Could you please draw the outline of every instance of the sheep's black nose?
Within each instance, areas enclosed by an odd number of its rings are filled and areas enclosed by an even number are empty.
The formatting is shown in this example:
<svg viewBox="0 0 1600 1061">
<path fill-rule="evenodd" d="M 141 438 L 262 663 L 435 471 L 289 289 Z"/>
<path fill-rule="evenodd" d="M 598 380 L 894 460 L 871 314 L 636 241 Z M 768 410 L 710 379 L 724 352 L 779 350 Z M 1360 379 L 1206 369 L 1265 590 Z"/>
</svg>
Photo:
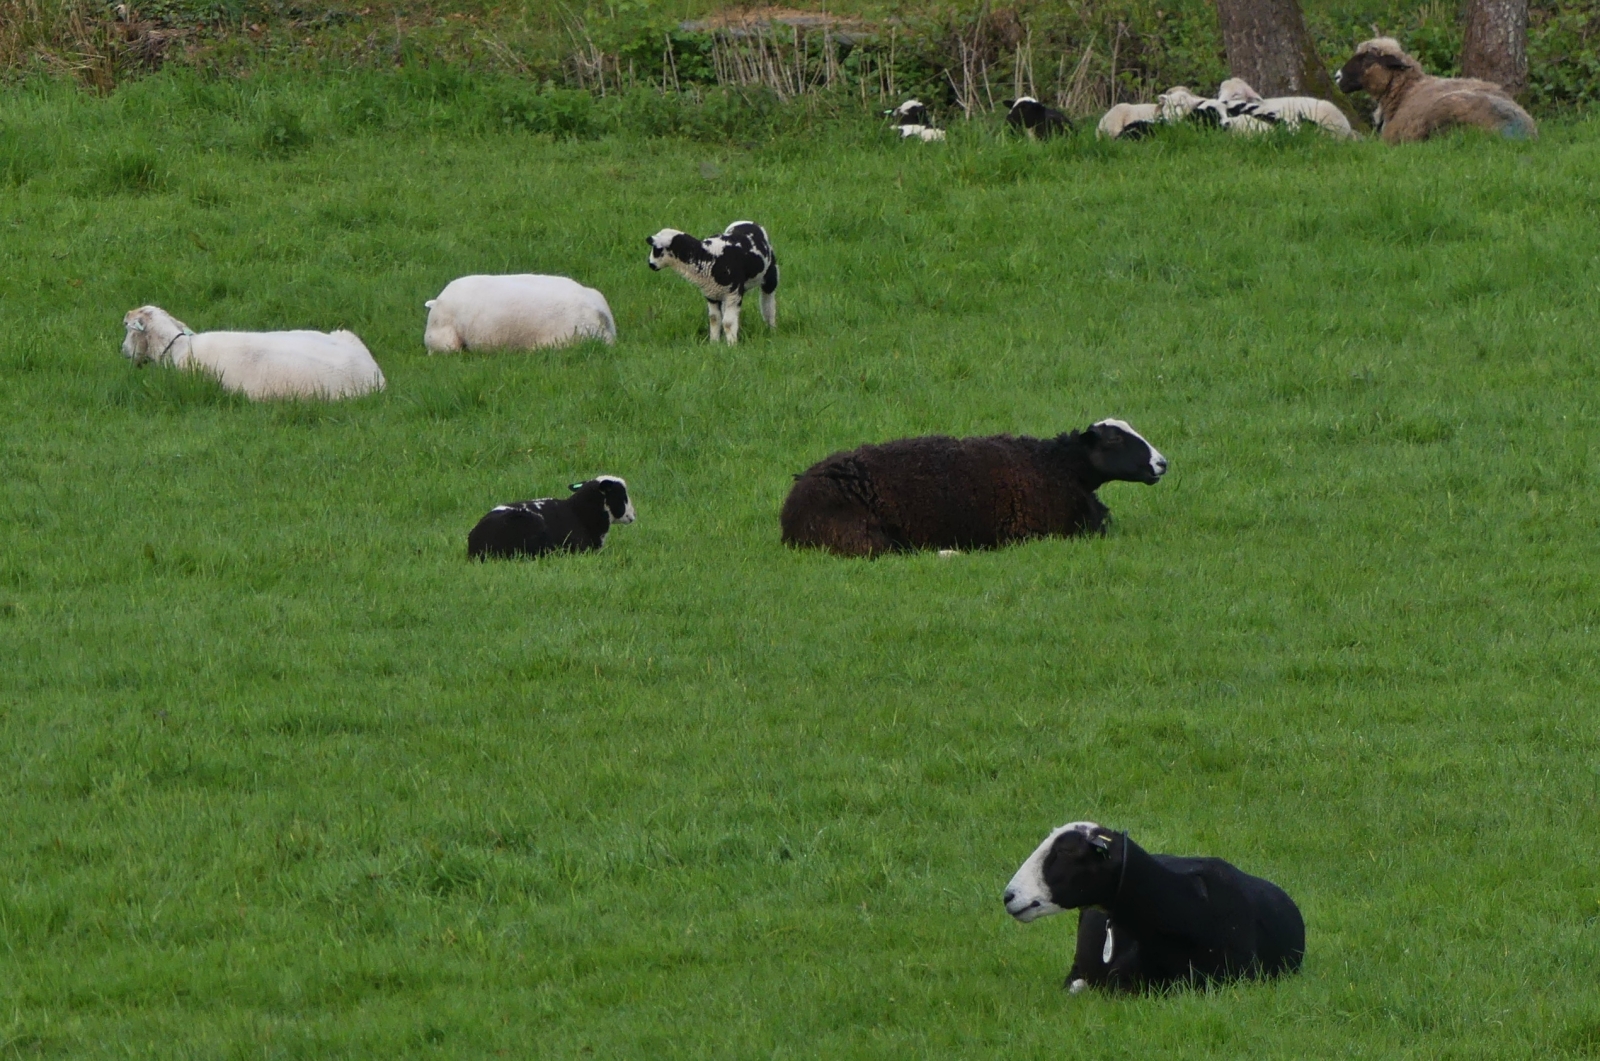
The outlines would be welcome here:
<svg viewBox="0 0 1600 1061">
<path fill-rule="evenodd" d="M 1015 892 L 1008 889 L 1004 894 L 1003 899 L 1004 903 L 1008 905 L 1015 899 Z"/>
</svg>

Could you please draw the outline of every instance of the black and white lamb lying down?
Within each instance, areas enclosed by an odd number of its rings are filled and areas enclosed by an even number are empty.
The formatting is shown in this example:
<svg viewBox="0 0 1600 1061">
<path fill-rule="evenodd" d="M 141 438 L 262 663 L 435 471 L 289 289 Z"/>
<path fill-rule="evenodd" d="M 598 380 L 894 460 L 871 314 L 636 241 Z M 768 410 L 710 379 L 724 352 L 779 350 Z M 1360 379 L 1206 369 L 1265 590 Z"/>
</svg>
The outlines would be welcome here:
<svg viewBox="0 0 1600 1061">
<path fill-rule="evenodd" d="M 1006 122 L 1013 130 L 1024 134 L 1031 139 L 1043 139 L 1061 135 L 1070 135 L 1074 130 L 1074 124 L 1068 116 L 1059 110 L 1044 104 L 1032 97 L 1025 96 L 1012 100 L 1003 100 L 1001 105 L 1007 108 Z"/>
<path fill-rule="evenodd" d="M 707 301 L 711 342 L 737 343 L 742 301 L 745 291 L 753 285 L 759 288 L 761 313 L 770 328 L 777 326 L 775 293 L 779 282 L 778 265 L 765 229 L 751 221 L 735 221 L 720 235 L 701 240 L 672 228 L 663 229 L 647 239 L 650 249 L 648 264 L 653 271 L 669 267 L 699 288 Z"/>
<path fill-rule="evenodd" d="M 927 108 L 920 100 L 910 99 L 884 113 L 894 119 L 896 127 L 903 139 L 915 138 L 927 142 L 943 141 L 946 137 L 945 130 L 936 127 Z"/>
<path fill-rule="evenodd" d="M 911 438 L 835 453 L 798 475 L 781 511 L 782 540 L 789 545 L 821 547 L 845 556 L 872 556 L 895 550 L 988 548 L 1037 537 L 1077 535 L 1104 531 L 1110 513 L 1094 492 L 1110 480 L 1155 484 L 1167 471 L 1168 461 L 1124 421 L 1110 419 L 1048 439 L 1004 435 L 958 439 L 944 435 Z"/>
<path fill-rule="evenodd" d="M 1298 971 L 1305 952 L 1305 926 L 1296 904 L 1278 885 L 1247 874 L 1222 859 L 1149 854 L 1122 834 L 1085 820 L 1056 828 L 1023 864 L 1007 886 L 1003 898 L 1008 913 L 1022 923 L 1074 908 L 1080 909 L 1075 960 L 1065 984 L 1074 993 L 1091 986 L 1133 992 L 1184 984 L 1267 977 Z"/>
<path fill-rule="evenodd" d="M 535 557 L 555 551 L 581 552 L 601 549 L 612 524 L 634 523 L 635 513 L 624 479 L 603 475 L 568 487 L 573 493 L 566 499 L 544 498 L 521 501 L 495 507 L 481 519 L 468 535 L 468 559 Z"/>
</svg>

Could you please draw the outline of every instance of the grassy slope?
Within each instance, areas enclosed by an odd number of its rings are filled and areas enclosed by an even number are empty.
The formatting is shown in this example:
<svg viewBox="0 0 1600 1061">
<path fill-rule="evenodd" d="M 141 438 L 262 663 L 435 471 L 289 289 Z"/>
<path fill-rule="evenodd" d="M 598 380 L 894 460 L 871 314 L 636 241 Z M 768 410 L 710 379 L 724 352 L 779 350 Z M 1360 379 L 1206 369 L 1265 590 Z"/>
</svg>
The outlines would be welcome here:
<svg viewBox="0 0 1600 1061">
<path fill-rule="evenodd" d="M 10 821 L 0 836 L 0 1043 L 13 1053 L 106 1056 L 1062 1057 L 1546 1057 L 1600 1052 L 1595 691 L 1597 366 L 1600 129 L 1554 126 L 1532 147 L 1459 139 L 1404 150 L 1312 143 L 1007 144 L 965 127 L 931 150 L 843 128 L 746 152 L 676 143 L 350 137 L 282 160 L 212 149 L 187 116 L 141 108 L 162 168 L 128 177 L 117 104 L 12 101 L 6 117 L 71 147 L 20 187 L 0 187 L 0 659 L 0 785 Z M 846 562 L 781 549 L 774 519 L 790 474 L 837 446 L 922 431 L 1049 433 L 1107 415 L 1128 417 L 1174 460 L 1164 485 L 1107 487 L 1118 526 L 1105 540 L 1042 542 L 987 555 Z M 1129 829 L 1150 849 L 1218 854 L 1283 883 L 1303 904 L 1312 948 L 1304 975 L 1279 984 L 1144 1001 L 1062 996 L 1071 919 L 1020 928 L 1003 917 L 999 888 L 1049 826 L 1086 815 Z M 388 394 L 340 406 L 243 406 L 195 380 L 121 361 L 119 313 L 153 300 L 197 327 L 353 326 L 387 370 Z M 534 357 L 425 357 L 421 302 L 455 274 L 522 269 L 570 273 L 609 293 L 623 340 Z M 786 270 L 775 337 L 754 321 L 736 351 L 706 346 L 698 295 L 644 268 L 643 236 L 667 223 L 702 232 L 740 215 L 768 224 Z M 463 533 L 487 506 L 603 470 L 628 476 L 641 516 L 597 557 L 468 567 Z"/>
</svg>

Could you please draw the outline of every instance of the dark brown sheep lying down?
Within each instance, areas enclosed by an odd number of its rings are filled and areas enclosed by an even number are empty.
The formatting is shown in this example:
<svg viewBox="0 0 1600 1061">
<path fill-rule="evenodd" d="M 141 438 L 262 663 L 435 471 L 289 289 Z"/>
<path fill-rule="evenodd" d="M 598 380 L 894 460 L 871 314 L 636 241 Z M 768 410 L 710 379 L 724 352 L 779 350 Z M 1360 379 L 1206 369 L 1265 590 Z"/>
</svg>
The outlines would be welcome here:
<svg viewBox="0 0 1600 1061">
<path fill-rule="evenodd" d="M 845 556 L 873 556 L 883 552 L 935 548 L 989 548 L 1030 538 L 1103 532 L 1110 513 L 1094 492 L 1107 481 L 1157 482 L 1167 469 L 1167 460 L 1126 422 L 1110 419 L 1048 439 L 1004 435 L 958 439 L 942 435 L 897 440 L 830 455 L 797 477 L 780 515 L 785 544 L 821 547 Z"/>
</svg>

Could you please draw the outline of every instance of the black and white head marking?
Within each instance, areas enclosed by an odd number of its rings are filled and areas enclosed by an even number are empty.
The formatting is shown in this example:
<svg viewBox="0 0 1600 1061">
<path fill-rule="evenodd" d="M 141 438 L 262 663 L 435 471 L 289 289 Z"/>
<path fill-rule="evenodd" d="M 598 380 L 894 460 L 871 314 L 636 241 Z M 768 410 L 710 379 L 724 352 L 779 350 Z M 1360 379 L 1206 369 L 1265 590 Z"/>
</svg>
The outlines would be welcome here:
<svg viewBox="0 0 1600 1061">
<path fill-rule="evenodd" d="M 1108 418 L 1095 423 L 1092 427 L 1109 426 L 1120 430 L 1145 445 L 1149 452 L 1149 462 L 1150 483 L 1158 480 L 1165 474 L 1169 467 L 1167 459 L 1128 423 L 1120 419 Z"/>
<path fill-rule="evenodd" d="M 1062 912 L 1068 908 L 1057 904 L 1051 888 L 1045 878 L 1045 864 L 1059 838 L 1066 833 L 1077 833 L 1094 846 L 1099 847 L 1101 841 L 1109 845 L 1110 833 L 1092 820 L 1068 823 L 1053 830 L 1020 867 L 1006 887 L 1003 898 L 1008 913 L 1017 920 L 1025 923 L 1043 917 Z"/>
<path fill-rule="evenodd" d="M 910 99 L 884 113 L 893 117 L 898 125 L 930 125 L 929 116 L 926 106 L 919 99 Z"/>
<path fill-rule="evenodd" d="M 606 503 L 608 516 L 613 524 L 627 524 L 635 521 L 636 515 L 625 480 L 619 477 L 608 475 L 599 475 L 594 481 L 601 484 Z"/>
</svg>

